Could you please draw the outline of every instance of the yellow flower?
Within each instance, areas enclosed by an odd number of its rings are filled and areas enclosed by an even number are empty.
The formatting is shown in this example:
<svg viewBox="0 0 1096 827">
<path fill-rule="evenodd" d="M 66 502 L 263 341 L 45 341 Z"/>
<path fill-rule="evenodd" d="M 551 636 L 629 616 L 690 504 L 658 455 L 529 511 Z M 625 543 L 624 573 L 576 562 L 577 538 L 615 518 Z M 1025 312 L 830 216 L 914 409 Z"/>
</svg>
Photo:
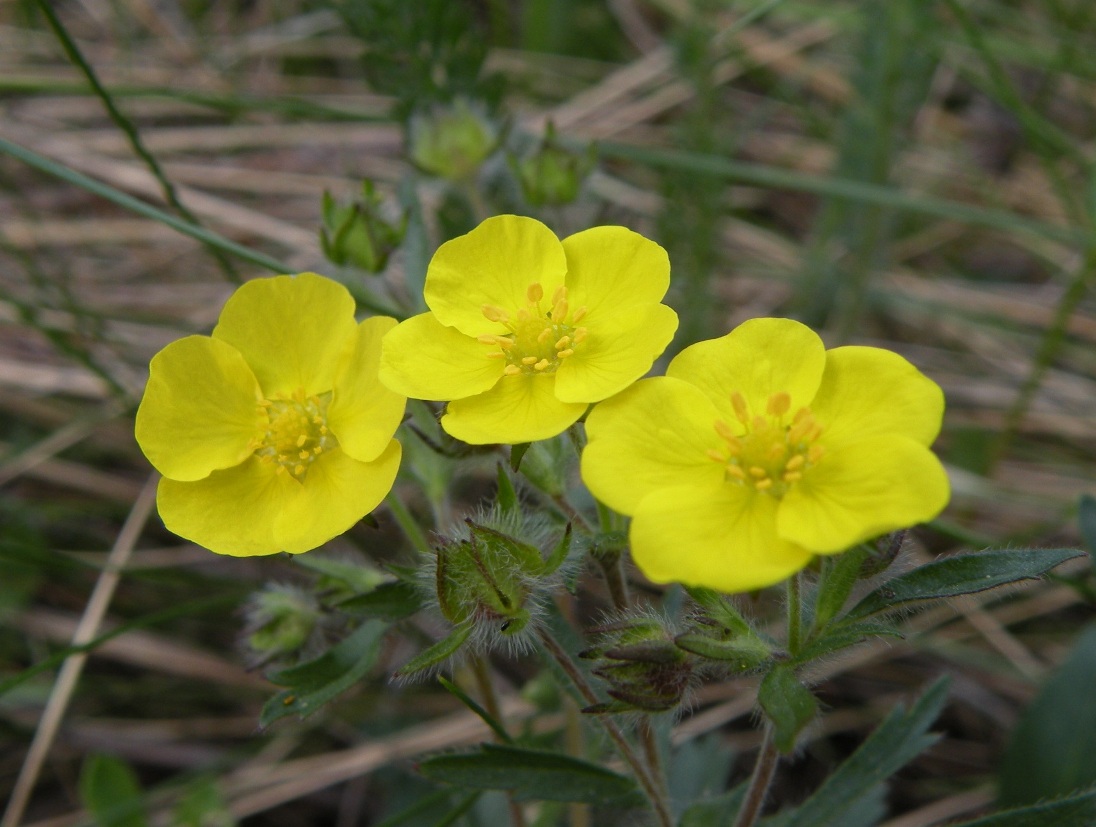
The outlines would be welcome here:
<svg viewBox="0 0 1096 827">
<path fill-rule="evenodd" d="M 787 319 L 754 319 L 719 339 L 704 341 L 685 349 L 669 365 L 666 376 L 642 381 L 593 409 L 586 424 L 589 441 L 582 458 L 582 477 L 594 495 L 619 512 L 632 516 L 630 535 L 634 560 L 653 582 L 681 582 L 735 593 L 774 584 L 804 567 L 815 554 L 834 554 L 880 534 L 935 517 L 947 503 L 950 488 L 941 464 L 928 448 L 939 432 L 943 411 L 942 390 L 898 354 L 872 347 L 844 347 L 828 350 L 809 328 Z"/>
<path fill-rule="evenodd" d="M 440 424 L 454 437 L 473 444 L 529 442 L 554 436 L 574 424 L 591 403 L 610 397 L 644 375 L 670 341 L 677 326 L 677 314 L 660 302 L 669 285 L 669 260 L 663 248 L 624 227 L 599 226 L 559 240 L 546 226 L 531 218 L 506 215 L 488 219 L 470 233 L 441 245 L 430 263 L 423 292 L 430 311 L 403 322 L 383 338 L 380 377 L 389 388 L 408 397 L 449 402 Z"/>
<path fill-rule="evenodd" d="M 354 300 L 343 285 L 312 273 L 254 280 L 241 286 L 226 304 L 211 336 L 190 336 L 169 344 L 152 359 L 149 380 L 136 417 L 135 436 L 147 458 L 163 476 L 156 496 L 159 512 L 168 530 L 219 553 L 242 556 L 308 551 L 347 530 L 382 501 L 394 482 L 402 451 L 393 434 L 403 415 L 405 399 L 381 386 L 377 378 L 381 338 L 396 322 L 381 316 L 356 324 Z"/>
</svg>

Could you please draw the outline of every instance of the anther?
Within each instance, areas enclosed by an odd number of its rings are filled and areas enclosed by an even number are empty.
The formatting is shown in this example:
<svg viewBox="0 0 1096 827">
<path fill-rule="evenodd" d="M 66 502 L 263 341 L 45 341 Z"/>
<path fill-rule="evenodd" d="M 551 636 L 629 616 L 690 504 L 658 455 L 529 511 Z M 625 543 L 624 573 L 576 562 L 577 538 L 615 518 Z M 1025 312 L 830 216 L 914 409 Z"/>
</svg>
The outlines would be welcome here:
<svg viewBox="0 0 1096 827">
<path fill-rule="evenodd" d="M 512 376 L 517 375 L 521 373 L 521 368 L 516 365 L 510 364 L 512 365 L 507 365 L 504 369 L 504 374 Z"/>
<path fill-rule="evenodd" d="M 555 342 L 554 347 L 557 351 L 565 348 L 571 343 L 571 337 L 566 335 L 565 335 Z"/>
<path fill-rule="evenodd" d="M 715 449 L 709 449 L 706 453 L 709 458 L 718 463 L 724 463 L 727 461 L 727 457 L 719 451 Z"/>
<path fill-rule="evenodd" d="M 575 329 L 572 335 L 572 339 L 575 344 L 579 344 L 587 337 L 588 331 L 586 327 L 580 327 Z"/>
<path fill-rule="evenodd" d="M 527 298 L 529 302 L 535 304 L 543 298 L 544 292 L 540 283 L 531 283 L 527 289 Z"/>
<path fill-rule="evenodd" d="M 534 370 L 538 371 L 542 371 L 546 369 L 550 364 L 547 359 L 542 359 L 534 364 Z"/>
<path fill-rule="evenodd" d="M 773 485 L 773 481 L 769 478 L 767 478 L 762 480 L 758 480 L 755 484 L 755 488 L 758 490 L 763 491 L 770 489 Z"/>
<path fill-rule="evenodd" d="M 741 392 L 736 391 L 732 393 L 730 400 L 737 419 L 744 425 L 749 425 L 750 420 L 748 406 L 744 397 Z"/>
<path fill-rule="evenodd" d="M 798 471 L 805 463 L 805 457 L 801 454 L 796 454 L 789 459 L 785 464 L 786 471 Z"/>
<path fill-rule="evenodd" d="M 726 471 L 729 475 L 734 477 L 741 481 L 746 480 L 746 473 L 741 467 L 735 464 L 727 464 Z"/>
<path fill-rule="evenodd" d="M 538 336 L 537 339 L 538 344 L 542 345 L 546 343 L 551 336 L 553 332 L 551 327 L 545 327 Z"/>
<path fill-rule="evenodd" d="M 481 305 L 481 312 L 489 321 L 503 323 L 507 322 L 509 317 L 505 310 L 496 306 L 488 304 Z"/>
<path fill-rule="evenodd" d="M 492 335 L 481 335 L 477 337 L 477 341 L 482 344 L 489 345 L 497 345 L 499 337 Z"/>
<path fill-rule="evenodd" d="M 585 306 L 580 306 L 575 312 L 572 317 L 571 322 L 576 323 L 586 316 L 588 312 L 588 308 Z"/>
<path fill-rule="evenodd" d="M 823 457 L 826 452 L 824 446 L 817 444 L 812 444 L 807 452 L 807 461 L 812 464 L 816 463 Z"/>
<path fill-rule="evenodd" d="M 539 360 L 537 356 L 528 356 L 521 359 L 522 363 L 526 365 L 532 365 L 537 364 Z"/>
<path fill-rule="evenodd" d="M 782 477 L 783 481 L 789 483 L 795 482 L 802 479 L 802 473 L 795 471 L 786 471 Z"/>
<path fill-rule="evenodd" d="M 767 411 L 770 415 L 779 417 L 786 413 L 790 408 L 791 399 L 789 393 L 781 391 L 770 396 L 767 403 Z"/>
<path fill-rule="evenodd" d="M 296 443 L 296 447 L 302 447 L 307 440 L 307 436 L 303 433 L 298 436 Z"/>
<path fill-rule="evenodd" d="M 751 466 L 748 470 L 750 475 L 759 480 L 768 477 L 768 473 L 765 469 L 758 466 Z"/>
<path fill-rule="evenodd" d="M 551 312 L 551 317 L 554 322 L 559 322 L 566 318 L 569 309 L 567 300 L 564 297 L 555 303 Z"/>
<path fill-rule="evenodd" d="M 567 290 L 566 286 L 561 285 L 553 292 L 552 301 L 553 306 L 562 300 L 566 299 L 567 294 Z"/>
<path fill-rule="evenodd" d="M 557 358 L 562 359 L 566 358 L 574 354 L 574 350 L 569 348 L 568 349 L 562 350 L 557 353 Z"/>
<path fill-rule="evenodd" d="M 495 351 L 485 354 L 486 358 L 497 358 L 501 359 L 506 357 L 506 354 L 501 350 Z"/>
</svg>

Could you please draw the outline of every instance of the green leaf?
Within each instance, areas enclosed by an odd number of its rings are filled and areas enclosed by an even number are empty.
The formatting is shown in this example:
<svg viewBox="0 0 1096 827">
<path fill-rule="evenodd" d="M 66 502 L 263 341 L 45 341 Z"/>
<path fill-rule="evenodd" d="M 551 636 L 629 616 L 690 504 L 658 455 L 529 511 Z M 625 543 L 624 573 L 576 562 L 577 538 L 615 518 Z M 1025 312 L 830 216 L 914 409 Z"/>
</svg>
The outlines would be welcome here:
<svg viewBox="0 0 1096 827">
<path fill-rule="evenodd" d="M 1025 579 L 1035 579 L 1061 563 L 1079 556 L 1085 552 L 1073 549 L 1010 549 L 985 551 L 979 553 L 949 557 L 932 562 L 890 580 L 864 598 L 845 615 L 844 621 L 858 620 L 877 613 L 891 611 L 906 603 L 970 594 Z"/>
<path fill-rule="evenodd" d="M 592 763 L 561 754 L 505 745 L 483 744 L 480 749 L 469 753 L 447 754 L 430 757 L 420 763 L 419 770 L 427 778 L 468 788 L 512 791 L 517 800 L 525 799 L 603 804 L 622 804 L 621 799 L 635 792 L 635 783 L 630 779 Z"/>
<path fill-rule="evenodd" d="M 686 591 L 695 602 L 704 610 L 706 615 L 729 630 L 744 635 L 754 635 L 753 631 L 749 624 L 728 599 L 714 590 L 700 587 L 686 587 Z"/>
<path fill-rule="evenodd" d="M 502 724 L 493 717 L 488 712 L 457 685 L 443 676 L 438 675 L 438 680 L 444 688 L 456 697 L 491 728 L 501 742 L 511 744 L 513 740 Z"/>
<path fill-rule="evenodd" d="M 475 627 L 470 623 L 456 627 L 447 637 L 434 644 L 407 663 L 395 673 L 394 678 L 405 678 L 430 667 L 437 665 L 457 652 L 470 636 Z"/>
<path fill-rule="evenodd" d="M 391 576 L 363 562 L 358 563 L 328 558 L 318 554 L 296 555 L 293 559 L 296 564 L 343 583 L 358 593 L 370 592 L 383 583 L 390 580 Z"/>
<path fill-rule="evenodd" d="M 500 462 L 497 466 L 497 484 L 496 497 L 500 511 L 504 514 L 510 514 L 517 510 L 519 503 L 517 493 L 509 476 L 505 469 L 504 465 Z"/>
<path fill-rule="evenodd" d="M 771 659 L 772 653 L 770 647 L 754 635 L 744 636 L 723 640 L 701 632 L 692 631 L 681 634 L 675 638 L 674 643 L 680 649 L 709 659 L 727 662 L 730 667 L 737 671 L 748 671 L 758 668 Z"/>
<path fill-rule="evenodd" d="M 390 621 L 394 622 L 413 615 L 423 607 L 423 601 L 419 591 L 414 584 L 403 581 L 384 583 L 369 593 L 355 596 L 337 604 L 339 610 L 359 616 Z"/>
<path fill-rule="evenodd" d="M 935 736 L 925 734 L 928 728 L 938 715 L 946 698 L 947 688 L 946 678 L 935 683 L 907 713 L 901 705 L 896 706 L 879 726 L 849 758 L 837 768 L 808 800 L 794 810 L 777 820 L 781 827 L 846 827 L 850 813 L 855 813 L 867 797 L 877 795 L 876 787 L 937 740 Z"/>
<path fill-rule="evenodd" d="M 274 721 L 294 713 L 306 718 L 347 689 L 363 677 L 376 661 L 381 640 L 388 627 L 386 623 L 370 619 L 350 636 L 313 661 L 280 671 L 269 678 L 273 683 L 289 688 L 273 696 L 262 708 L 259 725 L 264 728 Z"/>
<path fill-rule="evenodd" d="M 511 469 L 516 472 L 520 469 L 522 460 L 529 449 L 532 443 L 520 443 L 511 446 L 510 465 Z"/>
<path fill-rule="evenodd" d="M 1006 807 L 1013 807 L 1059 797 L 1096 784 L 1096 700 L 1092 692 L 1096 684 L 1096 626 L 1091 626 L 1078 640 L 1067 660 L 1056 670 L 1021 717 L 1007 748 L 1000 767 L 1000 805 Z"/>
<path fill-rule="evenodd" d="M 1092 827 L 1096 822 L 1096 791 L 1090 791 L 1073 797 L 991 815 L 971 821 L 953 825 L 953 827 Z"/>
<path fill-rule="evenodd" d="M 571 523 L 568 523 L 565 528 L 562 537 L 547 559 L 544 561 L 542 573 L 545 575 L 550 575 L 557 571 L 567 558 L 571 550 L 572 528 Z"/>
<path fill-rule="evenodd" d="M 787 754 L 794 749 L 798 733 L 816 716 L 817 702 L 813 695 L 796 677 L 793 668 L 778 664 L 765 675 L 758 691 L 758 701 L 774 728 L 775 742 L 781 752 Z"/>
<path fill-rule="evenodd" d="M 93 816 L 97 827 L 146 827 L 148 823 L 143 804 L 143 794 L 135 774 L 128 764 L 114 756 L 96 755 L 87 759 L 83 765 L 80 778 L 80 793 L 84 806 Z"/>
<path fill-rule="evenodd" d="M 805 664 L 817 659 L 861 643 L 872 637 L 886 636 L 899 638 L 904 637 L 895 627 L 882 623 L 869 621 L 863 622 L 843 623 L 812 640 L 795 656 L 792 663 L 798 665 Z"/>
<path fill-rule="evenodd" d="M 172 827 L 236 827 L 237 822 L 226 805 L 215 778 L 201 777 L 188 785 L 187 791 L 173 812 Z"/>
</svg>

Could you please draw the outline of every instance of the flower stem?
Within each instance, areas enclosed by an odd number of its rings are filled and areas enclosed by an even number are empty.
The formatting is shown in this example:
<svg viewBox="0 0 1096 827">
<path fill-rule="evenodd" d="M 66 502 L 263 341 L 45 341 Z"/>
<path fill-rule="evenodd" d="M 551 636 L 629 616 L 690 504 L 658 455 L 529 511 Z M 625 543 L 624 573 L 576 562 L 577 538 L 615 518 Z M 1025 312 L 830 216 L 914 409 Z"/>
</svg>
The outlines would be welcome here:
<svg viewBox="0 0 1096 827">
<path fill-rule="evenodd" d="M 757 821 L 774 775 L 778 760 L 778 753 L 775 742 L 773 727 L 766 725 L 761 749 L 756 761 L 743 802 L 734 823 L 734 827 L 752 827 Z"/>
<path fill-rule="evenodd" d="M 617 748 L 621 756 L 628 764 L 637 780 L 644 790 L 654 810 L 660 827 L 673 827 L 673 821 L 668 804 L 657 785 L 652 779 L 643 763 L 614 721 L 606 715 L 602 715 L 597 717 Z M 545 648 L 564 671 L 586 702 L 591 705 L 598 703 L 599 699 L 576 666 L 565 651 L 550 633 L 544 629 L 539 629 L 538 635 Z"/>
<path fill-rule="evenodd" d="M 472 669 L 483 705 L 489 715 L 502 726 L 502 719 L 501 710 L 491 677 L 488 663 L 485 657 L 479 656 L 472 659 Z M 520 804 L 516 801 L 512 792 L 508 792 L 507 797 L 511 823 L 512 827 L 526 827 L 526 822 Z M 501 740 L 498 735 L 495 740 Z"/>
<path fill-rule="evenodd" d="M 789 653 L 793 655 L 797 654 L 801 646 L 802 630 L 802 599 L 800 574 L 797 573 L 787 580 L 787 645 Z"/>
<path fill-rule="evenodd" d="M 430 544 L 417 522 L 393 489 L 386 497 L 387 504 L 394 518 L 408 540 L 416 550 L 425 553 L 431 550 Z"/>
</svg>

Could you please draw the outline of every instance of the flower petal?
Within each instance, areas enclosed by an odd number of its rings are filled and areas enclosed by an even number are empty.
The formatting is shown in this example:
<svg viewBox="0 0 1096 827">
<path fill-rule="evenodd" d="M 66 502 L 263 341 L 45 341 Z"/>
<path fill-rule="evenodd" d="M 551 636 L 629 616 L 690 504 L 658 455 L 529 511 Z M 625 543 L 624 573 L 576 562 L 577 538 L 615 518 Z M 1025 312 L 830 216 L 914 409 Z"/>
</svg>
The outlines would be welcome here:
<svg viewBox="0 0 1096 827">
<path fill-rule="evenodd" d="M 380 383 L 378 376 L 382 337 L 396 326 L 396 321 L 388 317 L 375 317 L 363 321 L 349 339 L 336 369 L 333 393 L 327 412 L 327 423 L 343 450 L 353 459 L 366 462 L 376 459 L 387 447 L 404 414 L 407 398 L 388 389 Z"/>
<path fill-rule="evenodd" d="M 934 441 L 940 429 L 944 408 L 944 398 L 940 387 L 897 353 L 873 347 L 841 347 L 827 351 L 825 372 L 811 408 L 817 420 L 825 426 L 822 440 L 827 447 L 882 434 L 901 434 L 927 446 Z"/>
<path fill-rule="evenodd" d="M 790 394 L 792 411 L 811 402 L 822 378 L 826 358 L 823 342 L 811 329 L 793 320 L 776 318 L 760 318 L 744 322 L 722 338 L 703 341 L 686 348 L 671 361 L 665 374 L 690 382 L 703 390 L 720 409 L 727 422 L 732 425 L 737 422 L 730 399 L 732 392 L 740 392 L 755 413 L 763 413 L 770 395 L 782 391 Z"/>
<path fill-rule="evenodd" d="M 261 430 L 266 418 L 258 404 L 262 397 L 256 377 L 239 352 L 227 343 L 204 336 L 189 336 L 169 344 L 152 359 L 149 379 L 136 416 L 135 435 L 142 450 L 154 467 L 166 477 L 181 481 L 192 481 L 206 477 L 214 470 L 232 467 L 246 459 L 255 450 L 251 442 Z"/>
<path fill-rule="evenodd" d="M 568 299 L 572 309 L 585 306 L 592 320 L 605 313 L 616 313 L 627 308 L 662 301 L 670 284 L 670 263 L 666 251 L 656 243 L 624 227 L 616 226 L 598 226 L 572 235 L 562 241 L 567 258 L 567 275 Z"/>
<path fill-rule="evenodd" d="M 379 373 L 381 382 L 390 389 L 411 398 L 435 400 L 452 400 L 475 395 L 490 389 L 503 375 L 505 360 L 486 358 L 491 348 L 452 327 L 443 326 L 432 312 L 414 316 L 399 324 L 383 337 Z"/>
<path fill-rule="evenodd" d="M 470 444 L 516 444 L 549 438 L 562 432 L 581 417 L 588 407 L 585 403 L 568 403 L 559 401 L 554 394 L 555 377 L 551 375 L 521 375 L 505 377 L 486 393 L 450 402 L 441 421 L 442 427 L 452 436 Z"/>
<path fill-rule="evenodd" d="M 885 435 L 846 445 L 826 455 L 784 497 L 777 518 L 779 536 L 820 553 L 835 553 L 889 531 L 910 526 L 934 518 L 946 506 L 949 496 L 948 478 L 938 459 L 923 445 L 909 437 Z"/>
<path fill-rule="evenodd" d="M 481 309 L 484 304 L 496 306 L 512 314 L 527 304 L 527 289 L 533 283 L 541 283 L 545 296 L 551 297 L 557 287 L 563 285 L 567 264 L 562 245 L 551 229 L 535 219 L 503 214 L 487 219 L 469 233 L 444 243 L 435 253 L 428 267 L 424 291 L 426 303 L 442 325 L 453 327 L 470 336 L 507 332 L 505 326 L 486 320 Z"/>
<path fill-rule="evenodd" d="M 392 487 L 400 464 L 402 446 L 395 440 L 390 440 L 383 452 L 372 462 L 359 462 L 340 450 L 325 452 L 311 466 L 297 493 L 274 522 L 274 536 L 284 550 L 291 553 L 305 552 L 316 547 L 346 531 L 381 503 Z"/>
<path fill-rule="evenodd" d="M 664 377 L 656 377 L 638 382 L 619 394 L 595 406 L 585 422 L 588 441 L 581 458 L 582 479 L 595 497 L 620 513 L 633 514 L 643 498 L 664 488 L 676 486 L 721 483 L 724 476 L 723 465 L 712 460 L 706 453 L 722 444 L 712 425 L 719 414 L 710 400 L 697 388 L 680 380 Z"/>
<path fill-rule="evenodd" d="M 217 553 L 241 557 L 272 554 L 283 550 L 275 538 L 274 525 L 280 514 L 297 494 L 300 484 L 286 474 L 276 475 L 272 467 L 253 457 L 234 467 L 214 472 L 204 479 L 191 482 L 181 482 L 165 478 L 160 481 L 157 494 L 158 511 L 166 527 L 176 534 Z"/>
<path fill-rule="evenodd" d="M 680 582 L 689 585 L 707 587 L 730 593 L 748 591 L 777 583 L 801 569 L 810 561 L 812 553 L 776 535 L 776 499 L 748 488 L 721 483 L 675 487 L 659 490 L 640 501 L 630 528 L 633 559 L 648 578 L 657 583 Z"/>
<path fill-rule="evenodd" d="M 597 402 L 618 393 L 644 375 L 673 338 L 678 325 L 677 314 L 665 304 L 648 304 L 592 320 L 586 338 L 561 365 L 556 374 L 556 396 L 564 402 Z"/>
<path fill-rule="evenodd" d="M 347 339 L 356 329 L 354 300 L 344 286 L 330 279 L 310 273 L 298 275 L 256 279 L 243 284 L 227 301 L 212 336 L 236 347 L 251 367 L 268 398 L 276 394 L 289 395 L 301 387 L 307 396 L 331 391 L 338 357 Z"/>
</svg>

